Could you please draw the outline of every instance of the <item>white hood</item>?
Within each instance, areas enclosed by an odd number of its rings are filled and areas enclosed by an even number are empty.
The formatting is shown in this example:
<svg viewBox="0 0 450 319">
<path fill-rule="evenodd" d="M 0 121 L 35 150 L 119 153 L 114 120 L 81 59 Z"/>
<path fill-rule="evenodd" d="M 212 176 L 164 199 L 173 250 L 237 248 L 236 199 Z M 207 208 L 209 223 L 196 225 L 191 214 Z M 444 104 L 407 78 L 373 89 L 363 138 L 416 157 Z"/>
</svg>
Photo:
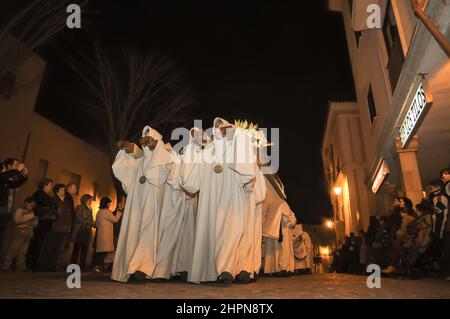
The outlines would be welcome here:
<svg viewBox="0 0 450 319">
<path fill-rule="evenodd" d="M 142 133 L 142 137 L 151 137 L 157 141 L 162 140 L 162 136 L 159 132 L 147 125 L 147 126 L 144 127 Z"/>
<path fill-rule="evenodd" d="M 223 137 L 220 131 L 220 128 L 225 126 L 229 126 L 231 125 L 234 129 L 234 126 L 224 119 L 219 117 L 216 117 L 213 122 L 213 133 L 214 139 L 222 139 Z"/>
</svg>

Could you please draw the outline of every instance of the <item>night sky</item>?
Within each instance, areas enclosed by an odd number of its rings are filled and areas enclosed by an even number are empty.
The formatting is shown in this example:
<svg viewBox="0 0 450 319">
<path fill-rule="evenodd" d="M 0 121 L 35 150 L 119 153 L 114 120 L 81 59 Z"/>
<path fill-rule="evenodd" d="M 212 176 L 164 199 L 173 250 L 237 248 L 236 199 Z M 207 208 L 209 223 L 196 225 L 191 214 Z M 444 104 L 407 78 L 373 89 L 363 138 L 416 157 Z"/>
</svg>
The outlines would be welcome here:
<svg viewBox="0 0 450 319">
<path fill-rule="evenodd" d="M 103 143 L 94 124 L 85 113 L 77 98 L 86 94 L 87 88 L 63 61 L 72 53 L 58 50 L 58 41 L 70 36 L 82 49 L 86 44 L 83 40 L 84 33 L 98 29 L 109 46 L 119 48 L 125 46 L 156 47 L 176 62 L 183 73 L 186 83 L 193 88 L 196 102 L 187 112 L 186 127 L 193 127 L 193 119 L 203 119 L 205 127 L 210 127 L 215 116 L 223 117 L 231 122 L 235 119 L 246 119 L 267 128 L 275 127 L 280 128 L 280 176 L 285 185 L 289 203 L 300 223 L 321 223 L 324 217 L 331 216 L 331 209 L 327 195 L 320 151 L 329 100 L 354 100 L 353 82 L 341 17 L 326 10 L 325 1 L 273 0 L 215 1 L 155 1 L 143 0 L 139 1 L 93 1 L 98 12 L 86 25 L 86 30 L 66 30 L 52 41 L 52 45 L 40 49 L 39 53 L 47 60 L 48 64 L 37 106 L 37 111 L 81 137 L 101 147 Z"/>
</svg>

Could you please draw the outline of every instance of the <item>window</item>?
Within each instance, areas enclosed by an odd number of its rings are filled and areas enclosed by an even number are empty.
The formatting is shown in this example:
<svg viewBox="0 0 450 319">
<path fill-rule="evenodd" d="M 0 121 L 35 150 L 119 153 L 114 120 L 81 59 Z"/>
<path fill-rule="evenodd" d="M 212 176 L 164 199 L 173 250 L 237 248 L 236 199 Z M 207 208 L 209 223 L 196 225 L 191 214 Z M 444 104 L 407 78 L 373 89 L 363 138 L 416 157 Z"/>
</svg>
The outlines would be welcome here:
<svg viewBox="0 0 450 319">
<path fill-rule="evenodd" d="M 97 201 L 98 191 L 98 182 L 93 182 L 93 194 L 92 194 L 94 202 L 95 201 Z"/>
<path fill-rule="evenodd" d="M 372 88 L 370 85 L 367 99 L 367 100 L 369 112 L 371 123 L 373 123 L 377 115 L 374 99 L 372 89 Z"/>
<path fill-rule="evenodd" d="M 39 161 L 37 175 L 39 179 L 39 180 L 43 178 L 47 177 L 47 175 L 49 163 L 47 160 L 41 159 Z"/>
<path fill-rule="evenodd" d="M 355 33 L 356 45 L 358 49 L 359 46 L 360 38 L 362 34 L 362 32 L 360 31 L 356 31 L 353 33 Z"/>
<path fill-rule="evenodd" d="M 402 69 L 404 62 L 404 56 L 401 43 L 396 21 L 394 13 L 392 9 L 391 1 L 389 1 L 386 8 L 386 13 L 383 28 L 383 34 L 385 42 L 387 52 L 389 59 L 387 67 L 389 75 L 391 87 L 391 92 L 394 92 Z"/>
<path fill-rule="evenodd" d="M 81 182 L 81 176 L 68 170 L 64 169 L 62 173 L 61 180 L 60 178 L 61 183 L 62 183 L 66 185 L 70 183 L 74 183 L 77 187 L 78 189 L 77 196 L 79 191 Z"/>
</svg>

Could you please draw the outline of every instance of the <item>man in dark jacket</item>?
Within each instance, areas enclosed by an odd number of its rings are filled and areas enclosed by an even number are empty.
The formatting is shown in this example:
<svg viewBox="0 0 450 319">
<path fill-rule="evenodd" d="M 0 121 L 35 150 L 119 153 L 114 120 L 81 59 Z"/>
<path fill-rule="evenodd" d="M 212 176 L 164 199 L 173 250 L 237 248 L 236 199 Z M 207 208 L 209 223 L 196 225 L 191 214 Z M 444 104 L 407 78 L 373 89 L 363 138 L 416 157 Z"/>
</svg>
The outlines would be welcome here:
<svg viewBox="0 0 450 319">
<path fill-rule="evenodd" d="M 60 266 L 63 249 L 69 238 L 72 230 L 72 226 L 74 215 L 73 201 L 69 194 L 66 193 L 65 185 L 61 184 L 56 184 L 53 191 L 55 195 L 53 199 L 57 207 L 57 215 L 55 220 L 53 221 L 51 230 L 45 240 L 42 248 L 41 257 L 39 265 L 39 269 L 42 271 L 58 271 L 62 270 Z"/>
<path fill-rule="evenodd" d="M 31 240 L 26 259 L 28 270 L 38 271 L 39 260 L 41 249 L 46 237 L 51 230 L 53 221 L 56 219 L 57 207 L 52 198 L 54 197 L 53 190 L 54 184 L 52 180 L 48 178 L 44 178 L 38 182 L 38 189 L 33 196 L 36 202 L 36 206 L 34 210 L 39 219 L 38 224 L 34 232 L 34 236 Z M 43 259 L 49 256 L 42 256 Z"/>
<path fill-rule="evenodd" d="M 2 162 L 0 169 L 0 249 L 2 245 L 6 228 L 10 221 L 11 217 L 11 212 L 13 208 L 15 200 L 16 190 L 19 187 L 24 184 L 27 179 L 28 171 L 26 167 L 16 159 L 10 158 Z"/>
</svg>

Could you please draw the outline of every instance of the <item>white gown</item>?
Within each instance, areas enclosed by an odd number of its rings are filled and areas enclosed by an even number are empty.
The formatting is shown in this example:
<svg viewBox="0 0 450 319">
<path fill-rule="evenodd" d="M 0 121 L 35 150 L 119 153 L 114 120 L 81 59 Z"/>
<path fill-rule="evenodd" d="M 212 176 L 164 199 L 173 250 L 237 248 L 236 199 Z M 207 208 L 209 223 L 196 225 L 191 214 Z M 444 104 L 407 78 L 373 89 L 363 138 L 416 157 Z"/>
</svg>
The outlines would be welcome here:
<svg viewBox="0 0 450 319">
<path fill-rule="evenodd" d="M 148 147 L 144 147 L 143 156 L 137 154 L 139 150 L 135 145 L 135 154 L 128 154 L 121 149 L 117 155 L 112 168 L 115 176 L 122 184 L 127 196 L 112 272 L 111 279 L 122 282 L 127 282 L 131 274 L 140 271 L 144 273 L 149 277 L 153 276 L 156 264 L 158 237 L 158 230 L 162 200 L 164 193 L 164 185 L 170 169 L 172 159 L 161 141 L 159 133 L 147 127 L 143 131 L 150 129 L 150 136 L 159 139 L 153 152 Z M 139 182 L 143 174 L 146 178 L 144 185 Z"/>
<path fill-rule="evenodd" d="M 244 222 L 249 211 L 255 212 L 256 201 L 252 200 L 254 183 L 243 187 L 255 178 L 255 170 L 254 165 L 238 165 L 232 161 L 225 164 L 222 156 L 234 158 L 233 149 L 235 145 L 234 140 L 216 139 L 204 149 L 201 159 L 195 151 L 193 143 L 188 146 L 184 155 L 181 174 L 182 186 L 187 192 L 194 193 L 200 191 L 198 201 L 193 257 L 191 270 L 188 275 L 188 281 L 196 283 L 202 282 L 215 281 L 221 273 L 227 272 L 235 276 L 250 264 L 250 270 L 254 269 L 251 262 L 243 261 L 239 262 L 239 258 L 242 254 L 240 250 L 244 233 Z M 219 173 L 214 172 L 214 167 L 219 163 L 223 170 Z M 249 234 L 250 242 L 253 242 L 253 234 Z M 235 130 L 235 137 L 239 135 Z M 193 157 L 198 159 L 193 161 Z"/>
<path fill-rule="evenodd" d="M 266 237 L 265 243 L 264 273 L 277 273 L 283 271 L 294 272 L 295 268 L 295 263 L 292 239 L 292 232 L 296 223 L 296 219 L 294 214 L 285 201 L 279 208 L 281 216 L 281 227 L 283 238 L 282 242 L 280 243 L 277 238 L 270 238 Z"/>
<path fill-rule="evenodd" d="M 304 232 L 301 224 L 297 224 L 293 232 L 293 242 L 295 261 L 295 269 L 312 269 L 313 261 L 313 248 L 312 243 L 310 237 L 308 233 Z"/>
<path fill-rule="evenodd" d="M 181 165 L 181 158 L 176 152 L 172 150 L 171 155 L 173 162 L 171 170 L 165 186 L 165 190 L 163 203 L 161 211 L 157 257 L 157 264 L 153 278 L 163 278 L 168 279 L 176 273 L 189 270 L 191 262 L 193 249 L 194 217 L 195 199 L 187 195 L 180 185 L 179 180 Z"/>
<path fill-rule="evenodd" d="M 253 279 L 255 273 L 258 274 L 261 268 L 261 263 L 262 253 L 261 249 L 262 239 L 262 203 L 266 194 L 266 185 L 264 176 L 255 164 L 256 178 L 253 192 L 249 198 L 250 202 L 245 206 L 249 208 L 244 218 L 244 230 L 240 245 L 239 246 L 239 254 L 238 270 L 237 274 L 241 271 L 245 271 L 249 273 Z"/>
</svg>

